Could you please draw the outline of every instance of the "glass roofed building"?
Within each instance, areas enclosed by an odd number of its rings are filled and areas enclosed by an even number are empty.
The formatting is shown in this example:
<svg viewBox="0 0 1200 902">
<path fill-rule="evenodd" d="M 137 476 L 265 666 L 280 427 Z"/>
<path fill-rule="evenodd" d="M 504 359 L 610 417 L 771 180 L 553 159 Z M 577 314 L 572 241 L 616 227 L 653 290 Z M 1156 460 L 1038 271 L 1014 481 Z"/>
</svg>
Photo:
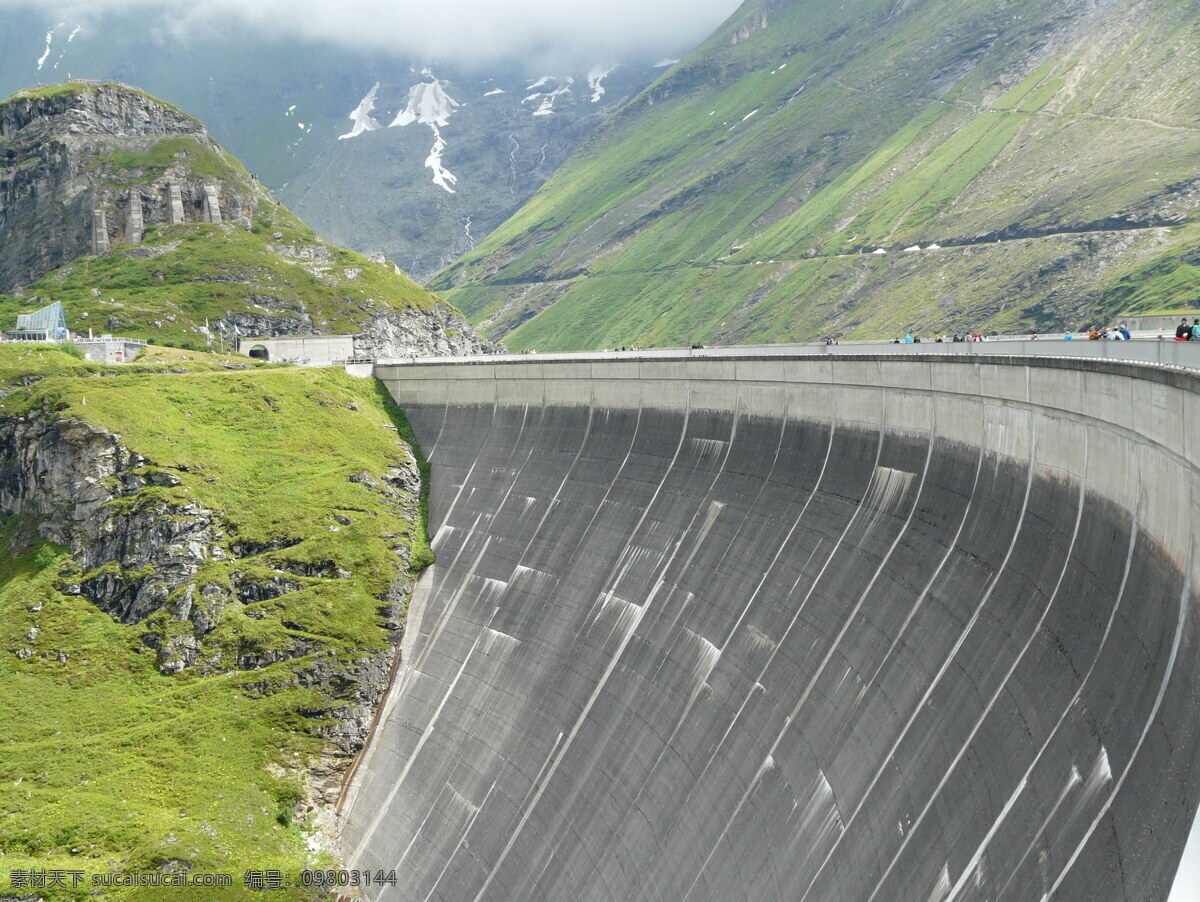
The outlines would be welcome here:
<svg viewBox="0 0 1200 902">
<path fill-rule="evenodd" d="M 12 341 L 58 341 L 65 340 L 70 336 L 66 327 L 64 311 L 61 302 L 55 302 L 30 314 L 18 314 L 16 328 L 5 332 L 5 339 Z"/>
</svg>

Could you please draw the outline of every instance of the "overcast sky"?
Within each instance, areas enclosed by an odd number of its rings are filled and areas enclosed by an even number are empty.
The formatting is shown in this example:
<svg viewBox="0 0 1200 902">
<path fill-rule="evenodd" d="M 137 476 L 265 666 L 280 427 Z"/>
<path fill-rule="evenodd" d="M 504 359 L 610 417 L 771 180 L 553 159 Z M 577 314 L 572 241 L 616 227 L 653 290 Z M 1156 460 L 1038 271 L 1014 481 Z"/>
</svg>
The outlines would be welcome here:
<svg viewBox="0 0 1200 902">
<path fill-rule="evenodd" d="M 288 34 L 327 39 L 365 49 L 385 49 L 424 59 L 465 63 L 548 55 L 603 59 L 678 54 L 698 43 L 740 5 L 739 0 L 551 0 L 287 0 L 45 0 L 0 0 L 0 8 L 21 6 L 40 10 L 50 19 L 65 20 L 69 28 L 110 10 L 138 9 L 158 24 L 189 31 L 213 23 L 225 24 L 237 19 L 270 35 Z"/>
</svg>

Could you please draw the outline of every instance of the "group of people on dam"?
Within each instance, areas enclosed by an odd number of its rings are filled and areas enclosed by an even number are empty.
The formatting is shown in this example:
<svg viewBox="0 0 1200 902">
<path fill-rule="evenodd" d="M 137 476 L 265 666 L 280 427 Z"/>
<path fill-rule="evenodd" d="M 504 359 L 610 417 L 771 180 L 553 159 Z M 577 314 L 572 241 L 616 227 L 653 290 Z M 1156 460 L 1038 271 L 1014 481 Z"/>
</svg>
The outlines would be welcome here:
<svg viewBox="0 0 1200 902">
<path fill-rule="evenodd" d="M 1088 340 L 1130 340 L 1132 337 L 1130 332 L 1125 323 L 1122 323 L 1118 326 L 1097 328 L 1094 326 L 1088 328 Z"/>
<path fill-rule="evenodd" d="M 1194 318 L 1193 323 L 1189 325 L 1186 317 L 1183 317 L 1179 325 L 1176 329 L 1175 338 L 1176 341 L 1200 341 L 1200 318 Z"/>
</svg>

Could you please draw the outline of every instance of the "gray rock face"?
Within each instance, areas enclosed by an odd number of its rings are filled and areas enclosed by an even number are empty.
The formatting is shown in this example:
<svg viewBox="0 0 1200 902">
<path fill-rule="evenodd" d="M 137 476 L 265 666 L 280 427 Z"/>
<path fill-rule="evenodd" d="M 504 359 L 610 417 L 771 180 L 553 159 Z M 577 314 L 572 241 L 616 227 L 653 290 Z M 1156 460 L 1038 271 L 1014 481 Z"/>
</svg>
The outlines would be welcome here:
<svg viewBox="0 0 1200 902">
<path fill-rule="evenodd" d="M 662 71 L 637 65 L 600 68 L 593 86 L 587 67 L 540 77 L 501 65 L 484 82 L 451 66 L 437 66 L 437 76 L 404 71 L 380 77 L 376 111 L 383 126 L 343 141 L 317 132 L 305 139 L 298 152 L 312 154 L 308 166 L 290 175 L 278 189 L 281 198 L 330 240 L 368 253 L 381 252 L 419 280 L 428 279 L 473 247 L 517 210 L 591 133 Z M 426 121 L 394 116 L 410 108 L 419 115 L 419 97 L 429 102 L 434 87 L 455 103 L 439 110 L 447 114 L 435 137 Z M 435 181 L 427 162 L 436 139 L 445 142 L 441 165 L 453 176 L 452 191 Z"/>
<path fill-rule="evenodd" d="M 202 123 L 172 107 L 155 101 L 141 92 L 108 85 L 95 85 L 76 93 L 47 96 L 16 97 L 0 109 L 0 139 L 13 142 L 19 134 L 22 141 L 45 142 L 66 136 L 157 136 L 188 135 L 207 139 L 207 132 Z"/>
<path fill-rule="evenodd" d="M 212 512 L 195 503 L 171 503 L 161 499 L 145 500 L 137 497 L 146 485 L 179 483 L 171 474 L 134 473 L 147 461 L 120 445 L 116 436 L 77 421 L 53 419 L 38 410 L 27 417 L 0 425 L 0 508 L 7 513 L 30 516 L 38 520 L 38 533 L 44 538 L 68 547 L 85 576 L 72 588 L 124 623 L 140 622 L 163 606 L 172 592 L 191 581 L 203 563 L 222 554 L 223 531 Z"/>
<path fill-rule="evenodd" d="M 310 714 L 324 723 L 319 730 L 328 744 L 320 757 L 303 775 L 308 792 L 298 817 L 333 817 L 344 775 L 369 736 L 379 704 L 396 669 L 403 618 L 413 586 L 409 571 L 411 550 L 403 541 L 395 546 L 395 579 L 380 601 L 384 624 L 395 639 L 381 650 L 347 661 L 321 655 L 318 642 L 297 636 L 282 647 L 264 649 L 245 645 L 218 651 L 205 642 L 231 605 L 253 604 L 307 588 L 303 578 L 345 579 L 351 575 L 330 562 L 298 567 L 275 557 L 295 542 L 284 538 L 258 545 L 232 540 L 215 512 L 194 503 L 176 503 L 142 490 L 180 486 L 182 480 L 173 473 L 155 469 L 143 456 L 122 446 L 118 436 L 77 421 L 55 418 L 39 410 L 24 417 L 0 419 L 0 511 L 36 522 L 38 535 L 70 548 L 79 576 L 66 576 L 63 591 L 84 596 L 121 622 L 144 624 L 143 641 L 156 651 L 160 672 L 171 675 L 192 667 L 207 672 L 256 669 L 311 655 L 288 684 L 316 689 L 328 700 Z M 383 497 L 403 516 L 414 517 L 422 477 L 410 454 L 380 479 L 364 473 L 351 478 Z M 35 621 L 25 632 L 25 645 L 14 652 L 21 661 L 42 654 L 68 660 L 65 652 L 38 647 L 39 629 Z M 207 562 L 253 557 L 232 567 L 227 585 L 196 577 Z M 247 691 L 267 694 L 282 688 L 276 681 L 247 685 Z"/>
<path fill-rule="evenodd" d="M 199 150 L 222 154 L 200 122 L 135 90 L 117 86 L 98 85 L 55 96 L 18 96 L 0 106 L 0 291 L 11 291 L 88 252 L 101 253 L 122 242 L 138 239 L 146 224 L 222 220 L 221 209 L 228 209 L 230 221 L 248 220 L 258 205 L 257 191 L 250 184 L 202 179 L 190 173 L 186 159 L 176 159 L 165 172 L 121 173 L 131 186 L 117 184 L 107 163 L 115 153 L 139 154 L 148 152 L 165 138 L 189 138 Z"/>
<path fill-rule="evenodd" d="M 143 641 L 157 652 L 159 670 L 171 675 L 193 666 L 207 672 L 256 669 L 316 653 L 320 645 L 299 636 L 281 648 L 238 647 L 222 651 L 205 643 L 229 608 L 271 599 L 305 589 L 315 579 L 347 579 L 352 575 L 331 561 L 298 563 L 281 556 L 296 540 L 283 538 L 259 545 L 237 540 L 215 512 L 193 502 L 177 502 L 143 490 L 179 487 L 182 479 L 122 445 L 118 436 L 75 420 L 57 419 L 39 409 L 25 416 L 0 419 L 0 511 L 33 522 L 40 537 L 70 548 L 76 573 L 64 576 L 63 592 L 81 595 L 121 622 L 144 624 Z M 297 671 L 296 684 L 320 690 L 330 699 L 329 708 L 312 713 L 328 721 L 322 732 L 330 745 L 310 778 L 312 806 L 334 802 L 344 772 L 365 741 L 396 661 L 404 613 L 412 590 L 411 549 L 401 541 L 393 547 L 396 577 L 380 601 L 385 626 L 396 639 L 378 652 L 347 662 L 321 656 Z M 386 499 L 400 517 L 414 518 L 422 480 L 414 458 L 410 455 L 379 479 L 365 472 L 350 478 Z M 207 563 L 231 561 L 228 585 L 201 574 Z M 20 659 L 38 654 L 36 623 L 25 634 L 30 647 L 15 652 Z M 275 691 L 265 684 L 256 691 Z"/>
<path fill-rule="evenodd" d="M 325 245 L 316 244 L 295 246 L 282 244 L 267 245 L 270 251 L 288 259 L 309 261 L 323 264 L 333 262 L 334 256 L 332 249 Z"/>
<path fill-rule="evenodd" d="M 29 517 L 39 521 L 38 532 L 44 539 L 75 549 L 96 536 L 95 524 L 101 517 L 100 508 L 115 496 L 107 481 L 120 470 L 140 465 L 141 458 L 122 448 L 111 434 L 73 420 L 52 420 L 42 412 L 34 412 L 25 417 L 7 420 L 0 429 L 0 509 L 9 514 Z"/>
<path fill-rule="evenodd" d="M 415 356 L 467 356 L 485 353 L 498 346 L 479 337 L 460 314 L 448 307 L 439 306 L 431 310 L 410 310 L 399 313 L 391 312 L 376 315 L 363 332 L 355 336 L 354 345 L 356 356 L 378 359 Z"/>
<path fill-rule="evenodd" d="M 221 538 L 221 531 L 211 512 L 197 504 L 174 504 L 155 502 L 140 507 L 132 512 L 109 515 L 100 522 L 95 539 L 77 550 L 74 558 L 87 570 L 99 570 L 81 582 L 81 593 L 121 622 L 140 622 L 163 606 L 174 590 L 192 581 L 200 567 L 212 557 Z M 115 570 L 105 567 L 116 564 Z"/>
<path fill-rule="evenodd" d="M 224 335 L 227 341 L 234 342 L 238 335 L 264 337 L 291 335 L 313 334 L 312 320 L 306 311 L 295 312 L 285 311 L 276 316 L 229 311 L 215 326 L 216 331 Z M 279 299 L 251 296 L 251 301 L 257 303 L 265 299 L 272 308 L 279 304 Z"/>
</svg>

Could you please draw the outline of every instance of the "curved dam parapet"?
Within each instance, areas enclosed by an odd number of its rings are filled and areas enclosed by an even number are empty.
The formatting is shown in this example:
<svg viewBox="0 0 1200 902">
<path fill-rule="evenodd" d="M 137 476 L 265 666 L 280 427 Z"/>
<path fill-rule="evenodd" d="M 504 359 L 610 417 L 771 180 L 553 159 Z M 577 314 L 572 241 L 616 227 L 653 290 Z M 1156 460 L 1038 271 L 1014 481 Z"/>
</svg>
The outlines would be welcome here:
<svg viewBox="0 0 1200 902">
<path fill-rule="evenodd" d="M 431 525 L 437 559 L 411 612 L 401 668 L 344 806 L 348 866 L 398 871 L 399 885 L 370 893 L 381 900 L 792 900 L 858 902 L 977 900 L 1167 900 L 1200 797 L 1197 624 L 1200 418 L 1184 416 L 1200 384 L 1195 373 L 1137 364 L 1061 359 L 841 355 L 768 359 L 732 354 L 700 360 L 517 361 L 379 366 L 376 372 L 407 412 L 432 466 Z"/>
</svg>

